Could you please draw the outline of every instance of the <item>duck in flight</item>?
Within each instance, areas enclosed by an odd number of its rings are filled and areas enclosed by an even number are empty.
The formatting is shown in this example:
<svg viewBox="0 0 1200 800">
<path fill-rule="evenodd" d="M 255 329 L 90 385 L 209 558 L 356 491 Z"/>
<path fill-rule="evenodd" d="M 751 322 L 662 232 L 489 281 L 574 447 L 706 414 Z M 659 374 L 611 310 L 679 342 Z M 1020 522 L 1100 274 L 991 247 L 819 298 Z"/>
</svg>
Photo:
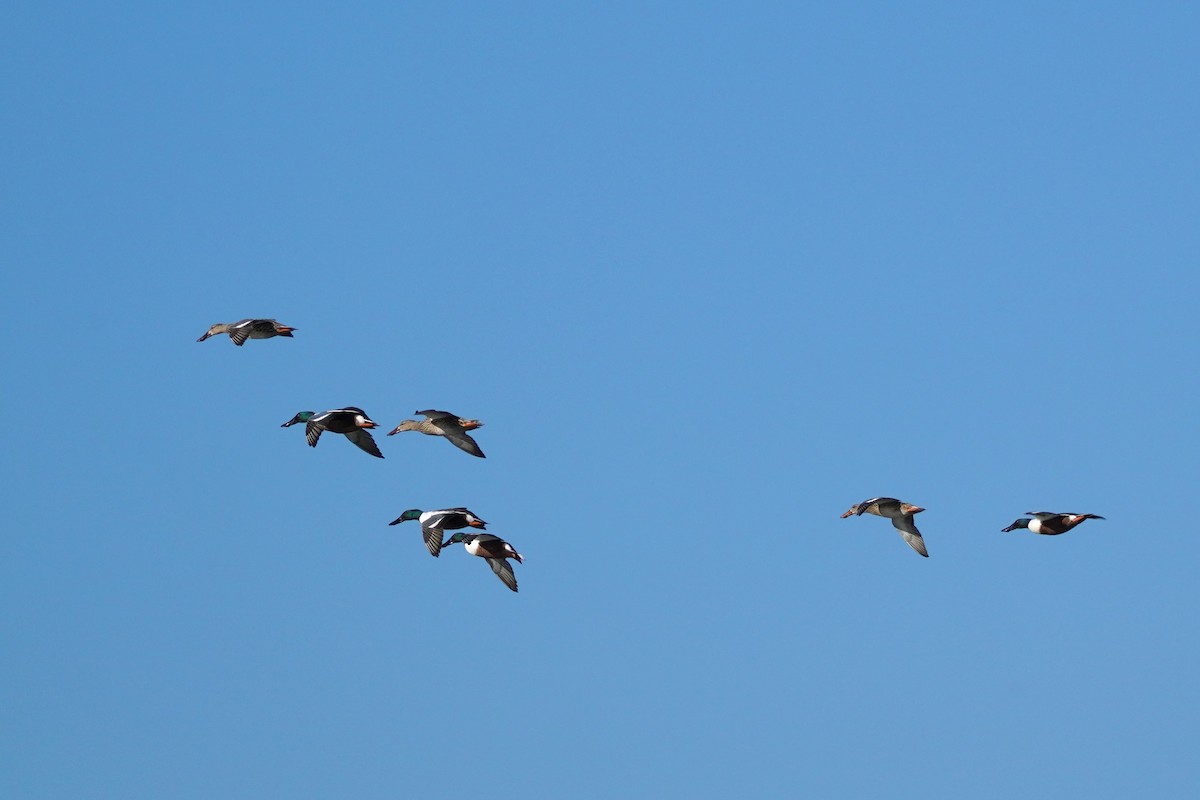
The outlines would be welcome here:
<svg viewBox="0 0 1200 800">
<path fill-rule="evenodd" d="M 486 528 L 486 522 L 465 508 L 459 507 L 448 509 L 425 511 L 418 509 L 410 509 L 403 512 L 400 516 L 388 525 L 396 525 L 406 521 L 419 521 L 426 546 L 432 556 L 438 557 L 443 544 L 442 537 L 444 531 L 470 527 L 482 529 Z"/>
<path fill-rule="evenodd" d="M 283 325 L 272 319 L 243 319 L 233 323 L 217 323 L 211 326 L 197 341 L 202 342 L 213 336 L 225 333 L 229 335 L 235 345 L 242 346 L 248 338 L 253 339 L 263 339 L 281 336 L 292 338 L 292 333 L 296 328 Z"/>
<path fill-rule="evenodd" d="M 377 426 L 362 409 L 355 407 L 347 407 L 316 413 L 309 411 L 300 411 L 290 420 L 282 424 L 281 428 L 301 423 L 306 425 L 306 438 L 309 445 L 315 448 L 323 431 L 342 434 L 361 449 L 373 456 L 380 458 L 384 457 L 368 430 Z"/>
<path fill-rule="evenodd" d="M 390 436 L 400 432 L 415 430 L 425 434 L 444 437 L 461 449 L 474 456 L 482 458 L 486 457 L 476 442 L 467 432 L 483 425 L 479 420 L 463 419 L 449 412 L 431 409 L 413 412 L 425 416 L 424 420 L 404 420 L 386 435 Z"/>
<path fill-rule="evenodd" d="M 1060 535 L 1070 530 L 1088 519 L 1105 519 L 1104 517 L 1092 514 L 1072 514 L 1048 512 L 1025 512 L 1031 519 L 1020 518 L 1001 531 L 1006 532 L 1024 528 L 1036 534 L 1047 535 Z"/>
<path fill-rule="evenodd" d="M 900 533 L 906 542 L 921 556 L 928 557 L 928 553 L 921 534 L 915 525 L 913 516 L 925 510 L 921 507 L 900 501 L 894 498 L 876 497 L 857 504 L 842 514 L 841 518 L 868 513 L 891 519 L 893 525 Z"/>
<path fill-rule="evenodd" d="M 507 559 L 512 558 L 523 563 L 523 556 L 508 543 L 496 536 L 489 534 L 464 533 L 460 532 L 454 534 L 445 542 L 447 546 L 454 543 L 462 543 L 469 554 L 484 558 L 501 581 L 513 592 L 518 592 L 516 577 Z"/>
</svg>

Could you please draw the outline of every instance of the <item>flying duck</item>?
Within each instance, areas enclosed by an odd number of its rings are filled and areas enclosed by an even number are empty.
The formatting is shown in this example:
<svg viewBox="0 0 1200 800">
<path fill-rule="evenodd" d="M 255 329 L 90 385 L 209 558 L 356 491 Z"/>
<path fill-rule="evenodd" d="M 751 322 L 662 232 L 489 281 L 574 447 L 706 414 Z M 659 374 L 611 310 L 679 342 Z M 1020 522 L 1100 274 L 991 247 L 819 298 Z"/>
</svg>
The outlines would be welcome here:
<svg viewBox="0 0 1200 800">
<path fill-rule="evenodd" d="M 424 415 L 426 419 L 417 421 L 408 419 L 404 420 L 386 435 L 390 436 L 400 432 L 415 430 L 428 435 L 443 436 L 459 448 L 477 457 L 485 458 L 484 454 L 474 439 L 466 431 L 480 427 L 484 424 L 477 420 L 464 419 L 448 412 L 430 409 L 413 413 Z"/>
<path fill-rule="evenodd" d="M 489 534 L 463 533 L 459 532 L 452 535 L 444 544 L 449 545 L 455 543 L 462 542 L 469 554 L 484 558 L 501 581 L 514 592 L 518 591 L 516 578 L 507 559 L 514 558 L 519 562 L 523 562 L 523 557 L 508 543 L 496 536 Z"/>
<path fill-rule="evenodd" d="M 841 518 L 868 513 L 891 519 L 893 525 L 900 533 L 906 542 L 921 556 L 929 557 L 921 534 L 914 524 L 913 515 L 922 512 L 924 508 L 900 501 L 894 498 L 878 497 L 858 503 L 842 514 Z"/>
<path fill-rule="evenodd" d="M 228 333 L 235 345 L 242 346 L 248 338 L 255 339 L 264 339 L 279 336 L 292 337 L 292 333 L 296 328 L 283 325 L 272 319 L 244 319 L 233 323 L 217 323 L 211 326 L 197 341 L 202 342 L 210 337 L 224 333 Z"/>
<path fill-rule="evenodd" d="M 1088 519 L 1105 519 L 1104 517 L 1092 514 L 1073 514 L 1046 512 L 1025 512 L 1034 519 L 1018 519 L 1001 531 L 1006 532 L 1026 528 L 1035 534 L 1050 535 L 1061 535 Z"/>
<path fill-rule="evenodd" d="M 404 511 L 400 516 L 388 525 L 396 525 L 405 521 L 416 520 L 420 522 L 423 538 L 431 556 L 438 557 L 443 544 L 442 539 L 443 531 L 470 527 L 482 529 L 486 527 L 486 522 L 476 516 L 466 508 L 459 508 L 425 511 L 414 509 Z"/>
<path fill-rule="evenodd" d="M 384 457 L 367 429 L 378 426 L 362 409 L 355 407 L 347 407 L 322 412 L 318 414 L 311 411 L 299 411 L 292 419 L 282 424 L 281 428 L 300 423 L 306 423 L 306 438 L 309 445 L 315 448 L 323 431 L 343 434 L 362 450 L 378 458 Z"/>
</svg>

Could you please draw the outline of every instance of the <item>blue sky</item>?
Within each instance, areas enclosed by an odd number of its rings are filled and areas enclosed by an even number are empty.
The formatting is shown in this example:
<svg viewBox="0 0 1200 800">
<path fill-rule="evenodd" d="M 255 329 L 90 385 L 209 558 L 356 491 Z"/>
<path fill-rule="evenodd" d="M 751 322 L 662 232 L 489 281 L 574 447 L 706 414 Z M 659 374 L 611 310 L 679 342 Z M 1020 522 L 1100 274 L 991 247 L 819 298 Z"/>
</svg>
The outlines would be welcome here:
<svg viewBox="0 0 1200 800">
<path fill-rule="evenodd" d="M 0 795 L 23 798 L 494 797 L 1180 797 L 1197 790 L 1194 482 L 1197 472 L 1198 12 L 1180 7 L 1106 3 L 1008 4 L 1003 7 L 749 4 L 356 4 L 9 4 L 1 14 L 5 225 L 6 522 L 0 561 Z M 331 436 L 313 451 L 286 421 L 297 411 L 360 405 L 387 430 L 421 407 L 481 418 L 484 461 L 417 433 L 380 438 L 382 462 Z M 387 526 L 403 509 L 468 505 L 525 555 L 516 596 L 460 547 L 431 560 L 414 525 Z M 916 502 L 931 558 L 919 559 L 881 518 L 837 518 L 850 504 L 880 494 Z M 272 316 L 298 329 L 293 340 L 194 342 L 212 322 Z M 1105 515 L 1060 538 L 999 530 L 1035 508 Z"/>
</svg>

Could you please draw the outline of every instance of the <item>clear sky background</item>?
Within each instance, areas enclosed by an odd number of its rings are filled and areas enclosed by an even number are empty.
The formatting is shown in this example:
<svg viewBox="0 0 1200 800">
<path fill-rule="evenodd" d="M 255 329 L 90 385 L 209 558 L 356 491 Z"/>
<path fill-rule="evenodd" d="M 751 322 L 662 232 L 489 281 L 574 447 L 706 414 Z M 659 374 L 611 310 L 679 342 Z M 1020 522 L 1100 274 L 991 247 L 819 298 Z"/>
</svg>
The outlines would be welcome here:
<svg viewBox="0 0 1200 800">
<path fill-rule="evenodd" d="M 723 4 L 63 3 L 9 2 L 0 13 L 2 180 L 5 535 L 0 539 L 0 794 L 7 798 L 784 797 L 1181 797 L 1197 792 L 1197 479 L 1200 12 L 1172 3 Z M 484 461 L 417 433 L 378 438 L 387 459 L 372 459 L 335 435 L 308 449 L 291 415 L 348 405 L 362 406 L 386 430 L 424 407 L 480 418 Z M 414 524 L 387 526 L 403 509 L 468 505 L 527 556 L 515 595 L 460 547 L 430 559 Z M 875 494 L 916 502 L 931 558 L 914 555 L 885 519 L 837 515 Z M 271 316 L 299 329 L 293 340 L 195 342 L 212 322 Z M 1104 514 L 1061 538 L 999 532 L 1024 510 Z"/>
</svg>

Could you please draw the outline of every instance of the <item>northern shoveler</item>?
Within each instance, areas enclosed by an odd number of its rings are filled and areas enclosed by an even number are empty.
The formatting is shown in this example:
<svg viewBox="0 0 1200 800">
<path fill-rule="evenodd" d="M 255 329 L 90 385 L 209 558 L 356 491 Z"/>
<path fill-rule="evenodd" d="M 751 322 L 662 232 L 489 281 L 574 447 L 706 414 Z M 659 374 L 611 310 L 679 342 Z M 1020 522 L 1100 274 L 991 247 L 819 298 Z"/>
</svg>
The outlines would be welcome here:
<svg viewBox="0 0 1200 800">
<path fill-rule="evenodd" d="M 1047 512 L 1026 512 L 1032 519 L 1018 519 L 1001 531 L 1006 532 L 1024 528 L 1036 534 L 1047 535 L 1061 535 L 1088 519 L 1105 519 L 1104 517 L 1092 514 L 1074 514 Z"/>
<path fill-rule="evenodd" d="M 523 563 L 523 556 L 508 543 L 496 536 L 489 534 L 463 533 L 455 533 L 446 541 L 445 545 L 462 542 L 469 554 L 484 558 L 501 581 L 513 592 L 518 591 L 516 578 L 507 559 L 512 558 Z"/>
<path fill-rule="evenodd" d="M 900 501 L 894 498 L 878 497 L 864 501 L 853 506 L 841 516 L 841 518 L 868 513 L 891 519 L 893 525 L 900 533 L 906 542 L 921 556 L 929 557 L 921 534 L 914 524 L 913 515 L 922 512 L 924 508 Z"/>
<path fill-rule="evenodd" d="M 242 346 L 248 338 L 253 339 L 264 339 L 279 336 L 292 337 L 292 333 L 296 328 L 283 325 L 272 319 L 245 319 L 232 323 L 215 323 L 196 341 L 201 342 L 210 337 L 224 333 L 228 333 L 235 345 Z"/>
<path fill-rule="evenodd" d="M 461 507 L 448 509 L 425 511 L 418 509 L 408 509 L 388 525 L 396 525 L 406 521 L 419 521 L 425 543 L 431 555 L 437 558 L 443 545 L 442 536 L 444 531 L 470 527 L 482 529 L 486 528 L 486 523 L 466 508 Z"/>
<path fill-rule="evenodd" d="M 309 445 L 315 448 L 323 431 L 343 434 L 362 450 L 378 458 L 384 457 L 367 429 L 377 427 L 377 423 L 371 420 L 362 409 L 355 407 L 347 407 L 339 409 L 328 410 L 318 414 L 310 411 L 300 411 L 290 420 L 282 424 L 281 428 L 301 423 L 306 423 L 306 438 Z"/>
<path fill-rule="evenodd" d="M 477 457 L 484 458 L 484 454 L 474 439 L 466 431 L 480 427 L 484 424 L 478 420 L 464 419 L 448 412 L 430 409 L 413 413 L 424 415 L 426 419 L 420 421 L 407 419 L 403 421 L 387 434 L 390 436 L 400 432 L 415 430 L 425 434 L 444 437 L 461 449 Z"/>
</svg>

